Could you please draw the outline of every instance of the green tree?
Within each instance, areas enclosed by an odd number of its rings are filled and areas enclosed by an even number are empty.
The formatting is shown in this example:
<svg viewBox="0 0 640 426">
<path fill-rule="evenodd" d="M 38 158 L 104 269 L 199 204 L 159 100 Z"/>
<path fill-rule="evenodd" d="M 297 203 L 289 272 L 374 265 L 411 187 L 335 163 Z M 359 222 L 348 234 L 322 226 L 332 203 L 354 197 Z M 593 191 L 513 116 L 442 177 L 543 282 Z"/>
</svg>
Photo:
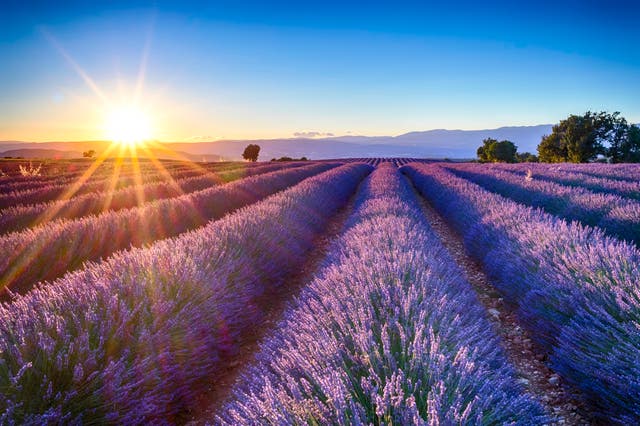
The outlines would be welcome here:
<svg viewBox="0 0 640 426">
<path fill-rule="evenodd" d="M 516 156 L 517 162 L 538 162 L 539 160 L 537 156 L 533 154 L 528 152 L 523 152 L 525 153 L 517 153 Z"/>
<path fill-rule="evenodd" d="M 516 157 L 517 147 L 513 142 L 506 140 L 501 141 L 491 138 L 487 138 L 483 140 L 483 145 L 477 149 L 477 153 L 478 157 L 481 162 L 507 162 L 512 163 L 517 161 Z"/>
<path fill-rule="evenodd" d="M 248 160 L 253 162 L 257 161 L 260 149 L 260 146 L 255 144 L 249 144 L 245 149 L 242 155 L 245 160 Z"/>
<path fill-rule="evenodd" d="M 620 130 L 616 133 L 616 137 L 609 149 L 609 155 L 613 163 L 620 163 L 624 162 L 629 163 L 636 163 L 640 162 L 640 128 L 636 125 L 627 125 L 624 129 Z"/>
<path fill-rule="evenodd" d="M 618 157 L 628 126 L 625 119 L 617 112 L 612 113 L 587 111 L 584 115 L 571 115 L 553 127 L 551 134 L 543 137 L 538 147 L 539 161 L 550 162 L 567 162 L 582 163 L 595 160 L 597 156 L 607 154 Z"/>
<path fill-rule="evenodd" d="M 88 150 L 83 152 L 83 157 L 88 158 L 92 158 L 95 154 L 95 150 Z"/>
<path fill-rule="evenodd" d="M 537 148 L 538 154 L 540 161 L 554 163 L 567 161 L 568 157 L 566 146 L 561 143 L 561 136 L 559 132 L 556 132 L 556 126 L 554 126 L 552 133 L 543 137 Z"/>
<path fill-rule="evenodd" d="M 477 155 L 480 161 L 483 162 L 488 162 L 490 161 L 489 157 L 489 153 L 491 145 L 498 142 L 496 139 L 491 138 L 487 138 L 483 140 L 483 145 L 478 148 L 477 151 Z"/>
</svg>

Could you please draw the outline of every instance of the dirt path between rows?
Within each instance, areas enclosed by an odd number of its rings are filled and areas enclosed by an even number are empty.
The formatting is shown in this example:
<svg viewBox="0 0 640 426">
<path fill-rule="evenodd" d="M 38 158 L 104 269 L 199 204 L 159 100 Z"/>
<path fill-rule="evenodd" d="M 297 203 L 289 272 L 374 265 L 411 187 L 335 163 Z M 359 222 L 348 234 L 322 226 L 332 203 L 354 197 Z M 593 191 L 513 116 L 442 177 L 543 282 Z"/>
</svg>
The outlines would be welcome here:
<svg viewBox="0 0 640 426">
<path fill-rule="evenodd" d="M 192 410 L 180 423 L 190 426 L 203 425 L 213 423 L 215 414 L 232 396 L 233 386 L 243 373 L 253 364 L 255 355 L 259 349 L 260 343 L 275 330 L 288 305 L 300 292 L 303 287 L 310 283 L 314 275 L 321 266 L 333 241 L 342 233 L 345 223 L 354 209 L 355 199 L 365 177 L 356 190 L 346 205 L 336 213 L 330 221 L 325 232 L 317 238 L 303 265 L 297 271 L 286 278 L 284 284 L 273 291 L 267 292 L 257 300 L 257 305 L 263 309 L 265 313 L 263 321 L 258 325 L 241 336 L 238 353 L 231 359 L 223 361 L 224 365 L 221 373 L 212 378 L 215 387 L 211 387 L 194 402 Z"/>
<path fill-rule="evenodd" d="M 562 383 L 562 379 L 546 365 L 544 353 L 535 346 L 527 331 L 519 325 L 517 317 L 513 307 L 506 304 L 489 281 L 479 264 L 466 254 L 462 239 L 444 220 L 426 199 L 418 194 L 414 188 L 425 215 L 434 231 L 461 269 L 465 277 L 475 290 L 481 303 L 487 311 L 496 331 L 500 337 L 507 356 L 519 375 L 518 381 L 540 402 L 553 419 L 552 425 L 589 425 L 594 423 L 583 405 L 567 386 Z"/>
</svg>

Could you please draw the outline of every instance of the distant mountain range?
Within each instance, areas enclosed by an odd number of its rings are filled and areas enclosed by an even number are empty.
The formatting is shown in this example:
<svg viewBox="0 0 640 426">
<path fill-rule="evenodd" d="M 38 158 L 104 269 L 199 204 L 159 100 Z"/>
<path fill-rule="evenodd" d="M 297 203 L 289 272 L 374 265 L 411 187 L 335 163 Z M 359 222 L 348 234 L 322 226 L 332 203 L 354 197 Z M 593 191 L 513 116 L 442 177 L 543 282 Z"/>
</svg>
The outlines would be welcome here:
<svg viewBox="0 0 640 426">
<path fill-rule="evenodd" d="M 481 145 L 483 139 L 490 137 L 500 140 L 507 139 L 515 143 L 518 147 L 519 152 L 536 152 L 536 148 L 542 136 L 550 133 L 552 125 L 502 127 L 497 129 L 475 130 L 451 130 L 441 129 L 406 133 L 398 136 L 342 136 L 322 138 L 301 138 L 246 140 L 222 140 L 206 142 L 175 142 L 163 143 L 153 150 L 151 154 L 159 158 L 178 159 L 188 159 L 194 161 L 217 161 L 221 159 L 240 159 L 245 146 L 250 143 L 258 144 L 261 148 L 259 160 L 267 160 L 284 156 L 295 157 L 305 156 L 312 159 L 367 157 L 476 158 L 476 148 Z M 92 149 L 99 153 L 104 151 L 111 143 L 106 141 L 62 142 L 44 142 L 40 143 L 13 141 L 0 141 L 0 157 L 6 156 L 32 158 L 66 158 L 81 157 L 83 152 Z"/>
</svg>

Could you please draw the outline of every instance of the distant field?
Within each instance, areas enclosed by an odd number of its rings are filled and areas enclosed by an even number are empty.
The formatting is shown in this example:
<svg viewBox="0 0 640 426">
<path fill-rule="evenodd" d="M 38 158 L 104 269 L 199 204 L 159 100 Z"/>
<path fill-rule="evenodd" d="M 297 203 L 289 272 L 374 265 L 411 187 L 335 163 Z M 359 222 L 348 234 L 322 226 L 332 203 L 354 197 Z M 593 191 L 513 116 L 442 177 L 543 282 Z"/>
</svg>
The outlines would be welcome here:
<svg viewBox="0 0 640 426">
<path fill-rule="evenodd" d="M 52 161 L 0 159 L 0 424 L 525 424 L 640 424 L 640 166 L 591 164 L 489 164 L 437 162 L 418 159 L 359 158 L 321 161 L 196 163 L 161 160 L 64 160 Z"/>
</svg>

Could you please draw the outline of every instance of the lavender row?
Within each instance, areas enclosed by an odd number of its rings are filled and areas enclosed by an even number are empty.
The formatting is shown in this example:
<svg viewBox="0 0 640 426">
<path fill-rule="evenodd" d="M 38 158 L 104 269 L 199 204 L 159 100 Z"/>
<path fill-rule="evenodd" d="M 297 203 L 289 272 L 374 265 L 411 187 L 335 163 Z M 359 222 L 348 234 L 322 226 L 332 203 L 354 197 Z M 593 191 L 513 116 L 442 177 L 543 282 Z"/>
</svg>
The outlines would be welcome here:
<svg viewBox="0 0 640 426">
<path fill-rule="evenodd" d="M 520 174 L 524 177 L 527 173 L 531 172 L 531 178 L 549 181 L 565 185 L 585 188 L 592 191 L 613 194 L 637 200 L 640 200 L 640 182 L 636 181 L 626 181 L 594 176 L 582 173 L 578 173 L 547 165 L 535 165 L 532 167 L 527 164 L 503 164 L 495 166 L 502 169 Z"/>
<path fill-rule="evenodd" d="M 70 270 L 78 269 L 86 261 L 104 258 L 115 252 L 132 246 L 137 247 L 205 225 L 210 220 L 219 218 L 233 210 L 255 202 L 295 184 L 308 177 L 335 167 L 335 162 L 277 171 L 247 178 L 224 185 L 195 192 L 178 197 L 151 202 L 138 207 L 72 220 L 62 220 L 0 237 L 0 252 L 8 254 L 0 258 L 0 290 L 8 289 L 23 292 L 39 281 L 55 279 Z"/>
<path fill-rule="evenodd" d="M 97 179 L 89 177 L 85 180 L 79 179 L 68 182 L 37 186 L 27 190 L 0 194 L 0 208 L 5 208 L 21 204 L 35 204 L 94 192 L 111 191 L 124 188 L 130 186 L 189 177 L 200 176 L 209 172 L 206 168 L 198 167 L 189 167 L 170 172 L 158 170 L 154 172 L 145 174 L 136 172 L 122 176 L 117 174 Z"/>
<path fill-rule="evenodd" d="M 303 163 L 290 163 L 286 164 L 268 164 L 260 167 L 242 168 L 216 173 L 207 173 L 203 175 L 169 181 L 130 186 L 116 191 L 88 193 L 65 200 L 41 203 L 32 205 L 20 205 L 0 210 L 0 233 L 7 233 L 58 219 L 74 219 L 89 215 L 95 215 L 108 211 L 115 211 L 138 206 L 151 201 L 175 197 L 224 183 L 243 178 L 286 168 L 300 167 Z"/>
<path fill-rule="evenodd" d="M 533 178 L 529 180 L 522 176 L 496 168 L 488 168 L 482 165 L 466 164 L 448 166 L 458 175 L 474 182 L 491 191 L 496 192 L 520 203 L 535 207 L 541 207 L 546 211 L 567 220 L 576 220 L 590 226 L 597 226 L 613 236 L 640 245 L 640 202 L 612 194 L 597 193 L 581 188 L 562 185 L 552 182 Z"/>
<path fill-rule="evenodd" d="M 62 173 L 56 173 L 55 170 L 48 170 L 49 175 L 33 176 L 17 176 L 7 177 L 0 179 L 0 194 L 27 190 L 48 185 L 70 184 L 81 178 L 91 168 L 95 168 L 89 177 L 88 181 L 105 180 L 117 175 L 119 179 L 140 175 L 144 179 L 148 179 L 161 178 L 160 172 L 165 170 L 170 174 L 182 172 L 189 170 L 194 171 L 202 168 L 202 166 L 184 162 L 175 164 L 164 161 L 160 161 L 161 167 L 154 163 L 141 163 L 125 162 L 117 160 L 114 162 L 104 162 L 98 165 L 90 164 L 84 164 L 72 172 Z M 223 162 L 205 166 L 219 168 L 218 164 L 224 164 Z"/>
<path fill-rule="evenodd" d="M 636 164 L 582 164 L 565 163 L 552 165 L 540 164 L 535 167 L 546 167 L 553 169 L 573 172 L 588 176 L 634 182 L 640 181 L 640 165 Z"/>
<path fill-rule="evenodd" d="M 542 211 L 521 205 L 490 192 L 437 166 L 411 165 L 404 168 L 419 190 L 463 236 L 467 250 L 482 263 L 488 275 L 507 300 L 515 304 L 523 324 L 528 327 L 534 339 L 548 353 L 550 365 L 569 383 L 579 389 L 595 415 L 608 424 L 637 424 L 640 420 L 640 271 L 640 252 L 632 245 L 607 237 L 598 229 L 583 226 L 576 222 L 568 223 Z"/>
<path fill-rule="evenodd" d="M 239 334 L 261 322 L 263 315 L 253 302 L 267 289 L 282 285 L 286 276 L 299 268 L 307 253 L 334 213 L 346 203 L 358 184 L 370 170 L 369 166 L 353 164 L 341 167 L 307 180 L 288 190 L 180 237 L 160 242 L 148 248 L 118 254 L 106 262 L 92 265 L 45 287 L 34 290 L 11 305 L 0 308 L 0 401 L 0 423 L 59 424 L 172 424 L 203 389 L 207 379 L 216 375 L 237 349 Z"/>
<path fill-rule="evenodd" d="M 336 160 L 322 160 L 325 161 L 332 161 L 355 162 L 363 162 L 375 166 L 385 163 L 391 163 L 398 167 L 411 162 L 431 162 L 435 160 L 412 158 L 402 157 L 398 158 L 388 157 L 368 157 L 366 158 L 352 158 Z"/>
<path fill-rule="evenodd" d="M 323 269 L 291 306 L 273 336 L 263 344 L 257 356 L 257 364 L 247 372 L 235 392 L 234 400 L 223 409 L 216 423 L 241 424 L 539 424 L 546 420 L 541 407 L 523 392 L 492 328 L 470 285 L 463 279 L 457 266 L 428 226 L 413 194 L 394 165 L 380 165 L 367 180 L 357 199 L 356 208 L 342 237 L 334 244 Z"/>
</svg>

